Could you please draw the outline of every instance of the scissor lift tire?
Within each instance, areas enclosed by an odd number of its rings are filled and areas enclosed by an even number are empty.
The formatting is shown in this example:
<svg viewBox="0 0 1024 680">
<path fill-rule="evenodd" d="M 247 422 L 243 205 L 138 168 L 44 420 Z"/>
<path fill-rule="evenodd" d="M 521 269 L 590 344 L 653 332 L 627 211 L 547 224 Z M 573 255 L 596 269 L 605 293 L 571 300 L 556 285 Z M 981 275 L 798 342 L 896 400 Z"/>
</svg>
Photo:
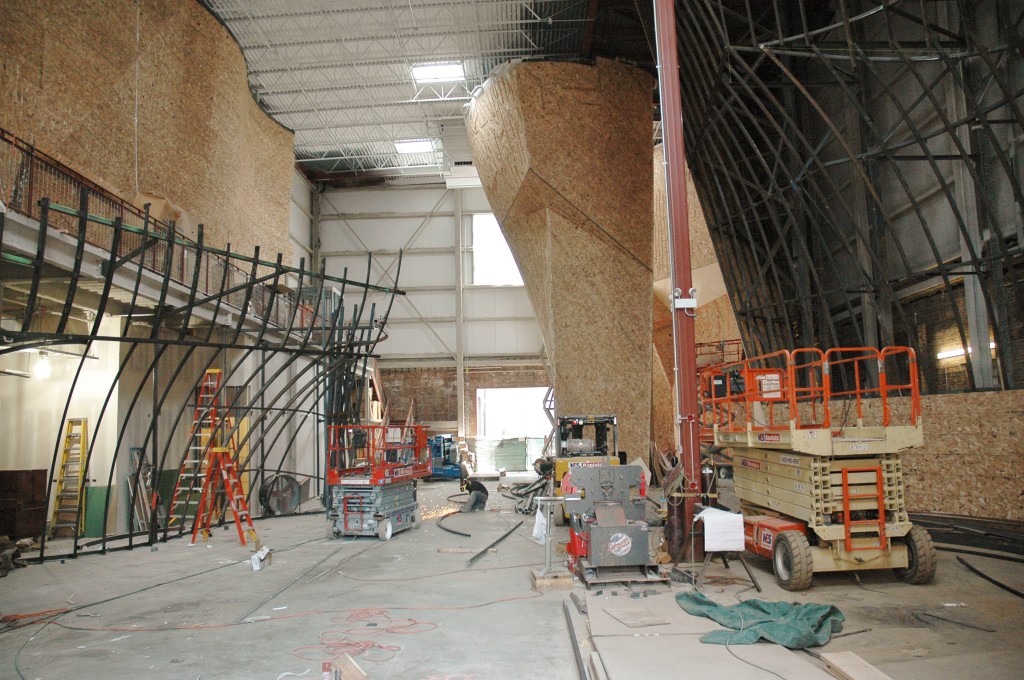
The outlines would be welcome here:
<svg viewBox="0 0 1024 680">
<path fill-rule="evenodd" d="M 792 530 L 781 532 L 776 536 L 772 562 L 776 579 L 781 587 L 790 591 L 798 591 L 805 590 L 810 587 L 813 576 L 813 561 L 810 545 L 805 535 L 798 531 Z"/>
<path fill-rule="evenodd" d="M 930 582 L 934 577 L 936 571 L 937 561 L 936 551 L 929 533 L 920 526 L 913 526 L 903 540 L 907 548 L 908 556 L 908 568 L 898 568 L 894 570 L 898 578 L 907 583 L 918 585 Z"/>
</svg>

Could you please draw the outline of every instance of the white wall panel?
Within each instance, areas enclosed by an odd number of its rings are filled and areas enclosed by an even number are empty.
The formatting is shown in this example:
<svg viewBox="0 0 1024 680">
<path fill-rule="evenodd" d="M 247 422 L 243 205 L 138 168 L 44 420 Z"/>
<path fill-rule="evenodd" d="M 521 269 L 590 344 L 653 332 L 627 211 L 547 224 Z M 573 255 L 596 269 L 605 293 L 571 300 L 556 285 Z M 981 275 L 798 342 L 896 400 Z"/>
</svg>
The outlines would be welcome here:
<svg viewBox="0 0 1024 680">
<path fill-rule="evenodd" d="M 360 250 L 384 250 L 449 247 L 453 245 L 452 218 L 451 214 L 439 217 L 390 217 L 386 218 L 366 217 L 339 219 L 326 218 L 321 221 L 323 248 L 325 252 Z"/>
<path fill-rule="evenodd" d="M 532 321 L 489 321 L 485 322 L 467 322 L 465 326 L 466 350 L 467 355 L 515 355 L 519 354 L 536 355 L 542 351 L 542 344 L 537 324 Z"/>
<path fill-rule="evenodd" d="M 297 171 L 293 171 L 289 219 L 289 238 L 292 248 L 290 253 L 285 253 L 286 256 L 290 254 L 292 258 L 291 265 L 297 267 L 303 258 L 307 269 L 312 269 L 311 241 L 311 189 L 308 183 Z"/>
<path fill-rule="evenodd" d="M 328 274 L 341 277 L 347 265 L 349 279 L 362 280 L 366 274 L 366 251 L 404 251 L 398 287 L 408 292 L 406 296 L 396 298 L 388 323 L 388 340 L 377 347 L 381 356 L 423 357 L 456 356 L 457 280 L 457 248 L 456 191 L 440 187 L 390 187 L 327 191 L 321 198 L 321 248 Z M 543 349 L 538 327 L 524 287 L 469 286 L 463 289 L 464 356 L 539 355 Z M 369 283 L 391 287 L 398 257 L 388 254 L 375 254 Z M 461 191 L 463 224 L 467 234 L 471 214 L 491 211 L 482 189 L 469 189 Z M 347 317 L 360 298 L 350 291 L 346 301 Z M 379 301 L 377 315 L 384 314 L 383 298 L 371 296 Z"/>
<path fill-rule="evenodd" d="M 449 291 L 416 291 L 397 298 L 391 314 L 392 318 L 417 318 L 421 316 L 427 318 L 449 318 L 454 319 L 456 312 L 454 295 Z"/>
<path fill-rule="evenodd" d="M 454 355 L 455 341 L 454 324 L 433 325 L 427 324 L 389 324 L 387 328 L 389 338 L 377 346 L 377 352 L 386 357 L 390 355 L 413 356 L 434 356 L 441 355 L 450 357 Z"/>
<path fill-rule="evenodd" d="M 455 280 L 453 253 L 408 253 L 403 255 L 399 277 L 399 288 L 406 288 L 418 286 L 452 286 L 453 296 Z M 349 277 L 362 280 L 365 276 L 367 265 L 367 255 L 351 256 L 325 256 L 327 274 L 341 277 L 348 266 Z M 369 282 L 374 285 L 394 286 L 394 275 L 398 272 L 397 255 L 374 255 Z"/>
<path fill-rule="evenodd" d="M 521 287 L 468 287 L 464 293 L 464 312 L 467 318 L 478 317 L 513 317 L 524 316 L 533 317 L 534 313 L 525 288 Z"/>
<path fill-rule="evenodd" d="M 426 213 L 434 209 L 450 211 L 454 204 L 453 193 L 442 186 L 429 187 L 394 187 L 330 190 L 323 194 L 321 212 L 326 215 L 332 213 Z"/>
</svg>

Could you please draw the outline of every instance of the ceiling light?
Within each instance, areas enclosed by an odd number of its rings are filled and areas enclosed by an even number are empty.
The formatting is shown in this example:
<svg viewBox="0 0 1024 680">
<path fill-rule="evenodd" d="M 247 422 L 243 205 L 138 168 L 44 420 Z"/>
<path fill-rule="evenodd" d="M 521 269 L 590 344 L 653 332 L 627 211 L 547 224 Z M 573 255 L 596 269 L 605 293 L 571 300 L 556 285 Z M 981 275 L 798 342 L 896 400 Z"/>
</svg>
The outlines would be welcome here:
<svg viewBox="0 0 1024 680">
<path fill-rule="evenodd" d="M 451 82 L 465 80 L 465 72 L 462 63 L 434 63 L 432 64 L 422 64 L 412 67 L 412 77 L 418 83 Z"/>
<path fill-rule="evenodd" d="M 411 140 L 405 140 L 395 141 L 396 152 L 405 154 L 424 153 L 429 153 L 434 150 L 433 143 L 431 139 L 415 139 Z"/>
<path fill-rule="evenodd" d="M 46 379 L 50 377 L 52 373 L 52 368 L 46 354 L 44 352 L 40 352 L 39 357 L 32 370 L 34 377 L 40 379 Z"/>
<path fill-rule="evenodd" d="M 963 356 L 965 353 L 964 349 L 962 347 L 944 351 L 937 353 L 936 358 L 940 360 Z M 990 341 L 989 347 L 994 350 L 996 346 L 994 341 Z M 967 352 L 969 353 L 973 353 L 972 347 L 968 347 Z"/>
</svg>

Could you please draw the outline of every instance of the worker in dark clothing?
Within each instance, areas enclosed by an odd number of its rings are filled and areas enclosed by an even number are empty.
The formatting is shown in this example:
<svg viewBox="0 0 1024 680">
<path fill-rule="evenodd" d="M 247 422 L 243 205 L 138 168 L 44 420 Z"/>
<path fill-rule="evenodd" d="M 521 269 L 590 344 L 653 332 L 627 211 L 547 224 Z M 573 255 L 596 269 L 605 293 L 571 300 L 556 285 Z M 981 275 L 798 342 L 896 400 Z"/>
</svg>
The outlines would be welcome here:
<svg viewBox="0 0 1024 680">
<path fill-rule="evenodd" d="M 488 497 L 488 491 L 484 485 L 475 479 L 464 479 L 461 485 L 462 491 L 469 493 L 469 499 L 460 511 L 464 512 L 484 511 Z"/>
</svg>

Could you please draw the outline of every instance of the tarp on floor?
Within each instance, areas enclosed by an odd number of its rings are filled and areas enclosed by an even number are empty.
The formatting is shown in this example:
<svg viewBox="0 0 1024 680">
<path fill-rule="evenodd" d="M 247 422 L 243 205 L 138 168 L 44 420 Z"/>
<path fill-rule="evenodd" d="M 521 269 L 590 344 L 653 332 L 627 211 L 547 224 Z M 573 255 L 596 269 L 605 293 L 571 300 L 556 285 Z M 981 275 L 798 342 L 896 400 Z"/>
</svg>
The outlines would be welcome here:
<svg viewBox="0 0 1024 680">
<path fill-rule="evenodd" d="M 823 645 L 828 642 L 832 635 L 841 631 L 845 617 L 839 609 L 831 605 L 774 602 L 752 599 L 731 606 L 719 605 L 698 592 L 683 592 L 676 595 L 676 602 L 690 615 L 707 617 L 732 630 L 713 631 L 702 636 L 700 641 L 711 644 L 727 644 L 731 645 L 752 644 L 762 639 L 779 644 L 791 649 L 800 649 Z"/>
</svg>

